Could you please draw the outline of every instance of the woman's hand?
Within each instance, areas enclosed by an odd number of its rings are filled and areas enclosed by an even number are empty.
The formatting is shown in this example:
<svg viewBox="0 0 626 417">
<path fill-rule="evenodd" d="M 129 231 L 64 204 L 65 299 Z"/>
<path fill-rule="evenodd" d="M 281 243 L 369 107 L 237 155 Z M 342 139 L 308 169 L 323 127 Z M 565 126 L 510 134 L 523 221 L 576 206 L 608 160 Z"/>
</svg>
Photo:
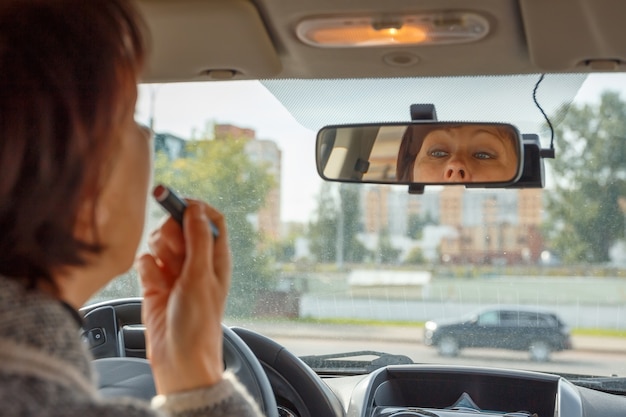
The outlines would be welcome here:
<svg viewBox="0 0 626 417">
<path fill-rule="evenodd" d="M 231 277 L 231 263 L 224 217 L 216 210 L 202 202 L 189 200 L 184 216 L 182 229 L 171 217 L 150 235 L 149 246 L 152 253 L 142 255 L 137 261 L 137 267 L 144 287 L 143 320 L 146 326 L 146 343 L 158 394 L 168 394 L 213 385 L 221 380 L 223 375 L 222 336 L 221 323 Z M 214 240 L 208 223 L 209 219 L 217 226 L 220 232 L 219 238 Z"/>
</svg>

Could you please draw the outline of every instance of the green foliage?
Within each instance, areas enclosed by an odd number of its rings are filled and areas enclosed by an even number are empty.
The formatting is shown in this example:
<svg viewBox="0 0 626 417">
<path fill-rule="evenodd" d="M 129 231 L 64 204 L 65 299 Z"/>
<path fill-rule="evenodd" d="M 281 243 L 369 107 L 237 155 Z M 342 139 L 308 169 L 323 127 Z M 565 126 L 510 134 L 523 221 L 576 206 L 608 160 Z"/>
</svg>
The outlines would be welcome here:
<svg viewBox="0 0 626 417">
<path fill-rule="evenodd" d="M 422 251 L 420 247 L 416 246 L 417 247 L 412 248 L 404 261 L 405 264 L 414 265 L 420 265 L 426 263 L 426 261 Z"/>
<path fill-rule="evenodd" d="M 233 263 L 233 272 L 230 292 L 232 296 L 228 298 L 227 315 L 247 315 L 253 312 L 256 296 L 259 292 L 273 287 L 269 256 L 261 251 L 259 242 L 261 238 L 247 218 L 263 207 L 267 194 L 273 185 L 272 177 L 264 166 L 253 163 L 244 151 L 246 141 L 235 138 L 224 138 L 215 140 L 197 140 L 186 142 L 184 154 L 190 156 L 170 161 L 164 153 L 157 155 L 155 163 L 155 181 L 167 184 L 182 195 L 201 199 L 208 202 L 222 212 L 226 218 Z"/>
<path fill-rule="evenodd" d="M 282 240 L 278 240 L 271 243 L 270 248 L 272 254 L 276 261 L 281 262 L 291 262 L 294 260 L 295 252 L 295 241 L 290 238 Z"/>
<path fill-rule="evenodd" d="M 360 202 L 360 192 L 358 184 L 343 184 L 339 185 L 338 202 L 333 193 L 333 189 L 330 183 L 323 183 L 319 193 L 316 212 L 316 218 L 309 226 L 310 249 L 319 262 L 333 262 L 337 260 L 337 249 L 341 250 L 344 262 L 361 263 L 367 254 L 367 250 L 357 238 L 357 234 L 362 230 Z"/>
<path fill-rule="evenodd" d="M 357 238 L 357 234 L 362 231 L 360 200 L 360 192 L 361 186 L 358 184 L 341 184 L 339 188 L 340 206 L 342 218 L 340 224 L 343 228 L 343 257 L 346 262 L 356 263 L 362 262 L 366 255 L 367 251 L 363 244 Z"/>
<path fill-rule="evenodd" d="M 331 184 L 324 182 L 321 187 L 317 199 L 317 206 L 315 216 L 315 220 L 310 223 L 309 230 L 310 250 L 318 262 L 328 263 L 336 261 L 336 253 L 337 245 L 336 245 L 338 221 L 337 216 L 337 205 L 333 196 Z"/>
<path fill-rule="evenodd" d="M 626 125 L 626 104 L 616 92 L 604 92 L 598 105 L 571 106 L 563 121 L 555 130 L 557 157 L 551 162 L 557 184 L 556 191 L 548 193 L 548 210 L 550 221 L 547 227 L 551 245 L 565 262 L 605 262 L 609 260 L 609 249 L 619 239 L 624 237 L 624 214 L 620 209 L 618 201 L 626 196 Z"/>
<path fill-rule="evenodd" d="M 381 230 L 379 235 L 379 239 L 377 251 L 379 256 L 380 262 L 384 264 L 397 263 L 401 250 L 394 247 L 391 242 L 390 235 L 388 229 L 385 228 Z"/>
<path fill-rule="evenodd" d="M 409 215 L 408 219 L 407 232 L 407 236 L 413 239 L 417 240 L 421 239 L 424 227 L 428 225 L 434 225 L 438 223 L 430 216 L 430 212 L 422 215 L 414 213 Z"/>
</svg>

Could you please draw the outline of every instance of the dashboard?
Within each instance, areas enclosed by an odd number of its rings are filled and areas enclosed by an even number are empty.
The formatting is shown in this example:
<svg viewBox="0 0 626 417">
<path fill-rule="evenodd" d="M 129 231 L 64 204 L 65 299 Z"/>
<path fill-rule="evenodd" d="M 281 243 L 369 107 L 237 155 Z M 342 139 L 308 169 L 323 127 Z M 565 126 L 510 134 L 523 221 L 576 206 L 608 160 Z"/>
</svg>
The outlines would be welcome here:
<svg viewBox="0 0 626 417">
<path fill-rule="evenodd" d="M 340 375 L 319 376 L 301 360 L 281 345 L 262 335 L 246 329 L 224 327 L 224 368 L 232 371 L 248 389 L 269 417 L 311 417 L 315 416 L 344 417 L 455 417 L 479 416 L 506 417 L 583 417 L 625 416 L 626 397 L 577 386 L 558 375 L 516 370 L 442 365 L 388 365 L 365 375 L 348 376 Z M 84 318 L 83 337 L 94 357 L 94 365 L 99 375 L 99 388 L 104 397 L 131 396 L 148 400 L 156 393 L 149 364 L 145 358 L 145 340 L 141 323 L 141 299 L 124 299 L 88 306 L 81 310 Z"/>
<path fill-rule="evenodd" d="M 575 387 L 562 378 L 553 375 L 519 371 L 451 366 L 413 365 L 387 366 L 373 372 L 358 382 L 352 391 L 350 401 L 352 409 L 349 415 L 378 417 L 429 416 L 461 416 L 474 415 L 519 417 L 526 416 L 582 416 L 582 406 Z"/>
</svg>

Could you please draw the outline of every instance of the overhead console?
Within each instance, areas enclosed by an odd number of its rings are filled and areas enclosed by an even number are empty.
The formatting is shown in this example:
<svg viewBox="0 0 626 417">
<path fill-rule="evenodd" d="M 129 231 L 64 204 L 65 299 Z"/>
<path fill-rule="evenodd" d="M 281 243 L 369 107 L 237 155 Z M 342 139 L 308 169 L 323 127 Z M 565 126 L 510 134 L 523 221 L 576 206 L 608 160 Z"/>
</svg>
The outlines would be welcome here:
<svg viewBox="0 0 626 417">
<path fill-rule="evenodd" d="M 422 416 L 433 417 L 460 417 L 468 416 L 545 417 L 562 416 L 575 417 L 583 415 L 581 400 L 576 388 L 564 379 L 554 375 L 520 371 L 463 367 L 421 365 L 407 365 L 386 367 L 372 373 L 365 378 L 354 388 L 347 416 L 388 417 Z"/>
</svg>

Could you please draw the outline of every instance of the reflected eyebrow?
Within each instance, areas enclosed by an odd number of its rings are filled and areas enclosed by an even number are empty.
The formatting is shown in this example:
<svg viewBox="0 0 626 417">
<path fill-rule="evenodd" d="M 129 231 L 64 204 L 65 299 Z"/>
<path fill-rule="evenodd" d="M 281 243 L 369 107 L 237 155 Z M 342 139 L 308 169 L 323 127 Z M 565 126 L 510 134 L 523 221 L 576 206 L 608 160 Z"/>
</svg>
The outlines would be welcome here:
<svg viewBox="0 0 626 417">
<path fill-rule="evenodd" d="M 513 145 L 513 142 L 509 136 L 505 135 L 501 135 L 497 130 L 495 132 L 487 129 L 482 128 L 475 131 L 472 137 L 474 137 L 482 133 L 485 133 L 498 139 L 502 144 L 505 148 L 509 145 Z"/>
<path fill-rule="evenodd" d="M 431 131 L 427 134 L 424 137 L 424 141 L 425 143 L 427 139 L 442 139 L 447 140 L 452 139 L 452 135 L 451 131 L 455 128 L 446 128 L 444 129 L 436 129 Z"/>
</svg>

